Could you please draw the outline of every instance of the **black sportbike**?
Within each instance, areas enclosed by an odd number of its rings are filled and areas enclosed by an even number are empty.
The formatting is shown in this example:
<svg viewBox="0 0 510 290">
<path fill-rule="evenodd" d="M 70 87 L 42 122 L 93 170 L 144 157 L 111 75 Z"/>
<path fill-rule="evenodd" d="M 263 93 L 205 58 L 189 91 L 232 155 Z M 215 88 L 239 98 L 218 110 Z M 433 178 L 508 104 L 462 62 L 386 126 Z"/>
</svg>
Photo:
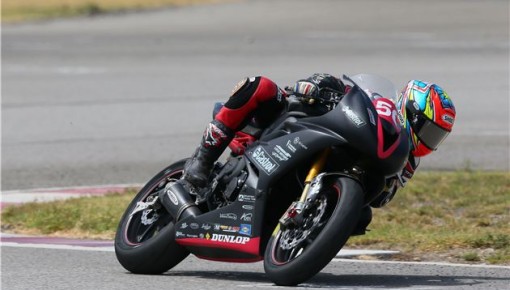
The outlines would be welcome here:
<svg viewBox="0 0 510 290">
<path fill-rule="evenodd" d="M 263 129 L 258 140 L 248 145 L 244 154 L 231 154 L 224 163 L 216 162 L 207 191 L 198 196 L 186 190 L 179 181 L 186 160 L 179 161 L 165 168 L 143 187 L 128 207 L 121 220 L 115 238 L 115 248 L 117 259 L 124 268 L 133 273 L 146 274 L 159 274 L 173 268 L 191 253 L 200 258 L 217 261 L 240 262 L 252 262 L 264 260 L 264 268 L 270 280 L 279 285 L 296 285 L 307 280 L 323 269 L 336 255 L 351 235 L 356 234 L 361 211 L 380 195 L 387 177 L 397 174 L 403 167 L 409 152 L 408 136 L 403 127 L 403 121 L 394 104 L 397 92 L 391 82 L 379 76 L 363 74 L 344 79 L 352 84 L 352 89 L 345 95 L 331 94 L 331 100 L 307 100 L 321 102 L 330 108 L 329 112 L 319 116 L 309 116 L 301 110 L 288 110 L 269 128 Z"/>
</svg>

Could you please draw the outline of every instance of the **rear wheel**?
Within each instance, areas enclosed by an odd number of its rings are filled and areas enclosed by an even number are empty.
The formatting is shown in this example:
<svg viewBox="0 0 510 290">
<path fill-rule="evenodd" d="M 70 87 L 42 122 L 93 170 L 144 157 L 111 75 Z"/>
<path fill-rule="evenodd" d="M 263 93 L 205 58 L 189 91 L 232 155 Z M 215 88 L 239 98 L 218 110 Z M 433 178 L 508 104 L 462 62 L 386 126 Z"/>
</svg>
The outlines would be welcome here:
<svg viewBox="0 0 510 290">
<path fill-rule="evenodd" d="M 332 260 L 347 241 L 358 221 L 364 198 L 362 189 L 358 182 L 346 177 L 341 177 L 328 186 L 324 185 L 324 189 L 319 193 L 315 203 L 307 210 L 303 221 L 294 226 L 289 226 L 284 229 L 277 228 L 270 239 L 266 248 L 264 259 L 264 266 L 266 273 L 271 280 L 278 285 L 292 286 L 303 282 L 312 277 L 321 270 Z"/>
<path fill-rule="evenodd" d="M 128 271 L 139 274 L 159 274 L 167 271 L 182 261 L 189 253 L 186 249 L 175 242 L 174 220 L 166 210 L 155 200 L 158 196 L 158 192 L 163 189 L 167 182 L 172 179 L 177 179 L 181 177 L 184 165 L 186 160 L 182 160 L 169 166 L 159 173 L 145 185 L 135 197 L 128 207 L 120 221 L 115 238 L 115 250 L 117 258 L 121 265 Z"/>
</svg>

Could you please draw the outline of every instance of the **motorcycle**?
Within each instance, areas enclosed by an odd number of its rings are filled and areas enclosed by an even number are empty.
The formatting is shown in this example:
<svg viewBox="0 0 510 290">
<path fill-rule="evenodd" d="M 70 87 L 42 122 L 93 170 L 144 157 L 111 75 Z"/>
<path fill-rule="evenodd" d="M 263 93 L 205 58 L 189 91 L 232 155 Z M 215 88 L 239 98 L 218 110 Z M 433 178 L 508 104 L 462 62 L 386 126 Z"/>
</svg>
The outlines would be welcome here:
<svg viewBox="0 0 510 290">
<path fill-rule="evenodd" d="M 141 274 L 158 274 L 166 272 L 178 264 L 190 254 L 202 259 L 233 262 L 254 262 L 263 260 L 264 269 L 269 279 L 278 285 L 296 285 L 309 279 L 322 270 L 336 255 L 352 235 L 359 234 L 358 224 L 361 211 L 380 195 L 387 177 L 399 173 L 408 158 L 409 148 L 407 133 L 403 128 L 403 119 L 394 105 L 398 93 L 391 82 L 379 76 L 362 74 L 343 78 L 353 85 L 349 92 L 343 95 L 332 94 L 329 100 L 307 99 L 308 102 L 323 102 L 330 110 L 321 116 L 312 116 L 291 107 L 302 105 L 302 99 L 295 102 L 289 101 L 289 109 L 268 128 L 261 131 L 254 142 L 247 142 L 245 133 L 239 132 L 231 144 L 234 149 L 224 164 L 216 161 L 206 192 L 200 195 L 191 193 L 177 181 L 181 178 L 186 159 L 176 162 L 160 172 L 143 187 L 130 203 L 120 221 L 115 239 L 116 256 L 121 265 L 130 272 Z"/>
</svg>

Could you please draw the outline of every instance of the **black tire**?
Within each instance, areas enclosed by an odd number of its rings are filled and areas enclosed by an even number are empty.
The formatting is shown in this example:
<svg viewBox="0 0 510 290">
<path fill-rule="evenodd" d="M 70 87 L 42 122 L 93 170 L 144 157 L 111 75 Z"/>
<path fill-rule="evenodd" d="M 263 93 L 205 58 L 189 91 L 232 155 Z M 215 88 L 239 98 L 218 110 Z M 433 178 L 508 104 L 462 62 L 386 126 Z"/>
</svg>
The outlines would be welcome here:
<svg viewBox="0 0 510 290">
<path fill-rule="evenodd" d="M 169 166 L 155 176 L 143 187 L 130 204 L 121 219 L 115 237 L 115 250 L 116 256 L 121 265 L 127 270 L 133 273 L 140 274 L 159 274 L 167 271 L 179 263 L 189 255 L 189 251 L 175 242 L 175 238 L 174 221 L 167 211 L 162 207 L 157 210 L 147 211 L 145 214 L 146 224 L 148 215 L 151 214 L 151 220 L 157 215 L 157 218 L 152 223 L 145 225 L 141 222 L 144 211 L 139 212 L 130 217 L 131 214 L 139 201 L 146 201 L 148 197 L 154 196 L 157 191 L 162 188 L 168 179 L 181 177 L 185 161 L 181 160 Z"/>
<path fill-rule="evenodd" d="M 275 284 L 285 286 L 293 286 L 308 280 L 324 268 L 336 255 L 348 240 L 358 221 L 364 198 L 363 190 L 358 182 L 346 177 L 341 177 L 322 189 L 317 199 L 327 200 L 324 212 L 317 225 L 305 239 L 294 247 L 289 249 L 289 239 L 283 238 L 281 228 L 274 232 L 267 245 L 264 257 L 264 268 L 267 275 Z M 294 256 L 293 250 L 299 253 Z"/>
</svg>

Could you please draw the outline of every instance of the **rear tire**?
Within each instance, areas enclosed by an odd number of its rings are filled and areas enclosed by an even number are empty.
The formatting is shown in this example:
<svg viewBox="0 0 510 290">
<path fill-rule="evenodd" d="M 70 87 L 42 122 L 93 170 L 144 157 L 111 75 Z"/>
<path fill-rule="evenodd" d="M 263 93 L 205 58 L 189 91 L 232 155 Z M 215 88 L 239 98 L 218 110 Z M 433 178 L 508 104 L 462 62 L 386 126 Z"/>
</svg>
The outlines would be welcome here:
<svg viewBox="0 0 510 290">
<path fill-rule="evenodd" d="M 178 179 L 182 174 L 184 166 L 186 160 L 182 160 L 169 166 L 159 173 L 146 184 L 135 197 L 126 210 L 120 221 L 115 238 L 115 252 L 118 260 L 125 269 L 133 273 L 140 274 L 159 274 L 167 271 L 179 263 L 189 255 L 189 251 L 175 242 L 175 235 L 174 222 L 171 216 L 162 206 L 156 210 L 146 210 L 135 213 L 132 217 L 130 216 L 139 201 L 145 202 L 157 195 L 158 190 L 164 187 L 166 183 L 169 179 Z"/>
<path fill-rule="evenodd" d="M 324 268 L 336 255 L 347 241 L 355 227 L 359 218 L 364 199 L 363 191 L 358 181 L 345 177 L 341 177 L 328 186 L 324 185 L 324 189 L 319 194 L 318 199 L 325 196 L 328 204 L 316 228 L 305 238 L 301 242 L 291 238 L 279 229 L 273 233 L 266 248 L 264 258 L 264 268 L 267 275 L 275 284 L 285 286 L 293 286 L 308 280 Z M 296 242 L 295 248 L 291 248 L 292 242 Z M 335 198 L 334 204 L 331 204 Z"/>
</svg>

